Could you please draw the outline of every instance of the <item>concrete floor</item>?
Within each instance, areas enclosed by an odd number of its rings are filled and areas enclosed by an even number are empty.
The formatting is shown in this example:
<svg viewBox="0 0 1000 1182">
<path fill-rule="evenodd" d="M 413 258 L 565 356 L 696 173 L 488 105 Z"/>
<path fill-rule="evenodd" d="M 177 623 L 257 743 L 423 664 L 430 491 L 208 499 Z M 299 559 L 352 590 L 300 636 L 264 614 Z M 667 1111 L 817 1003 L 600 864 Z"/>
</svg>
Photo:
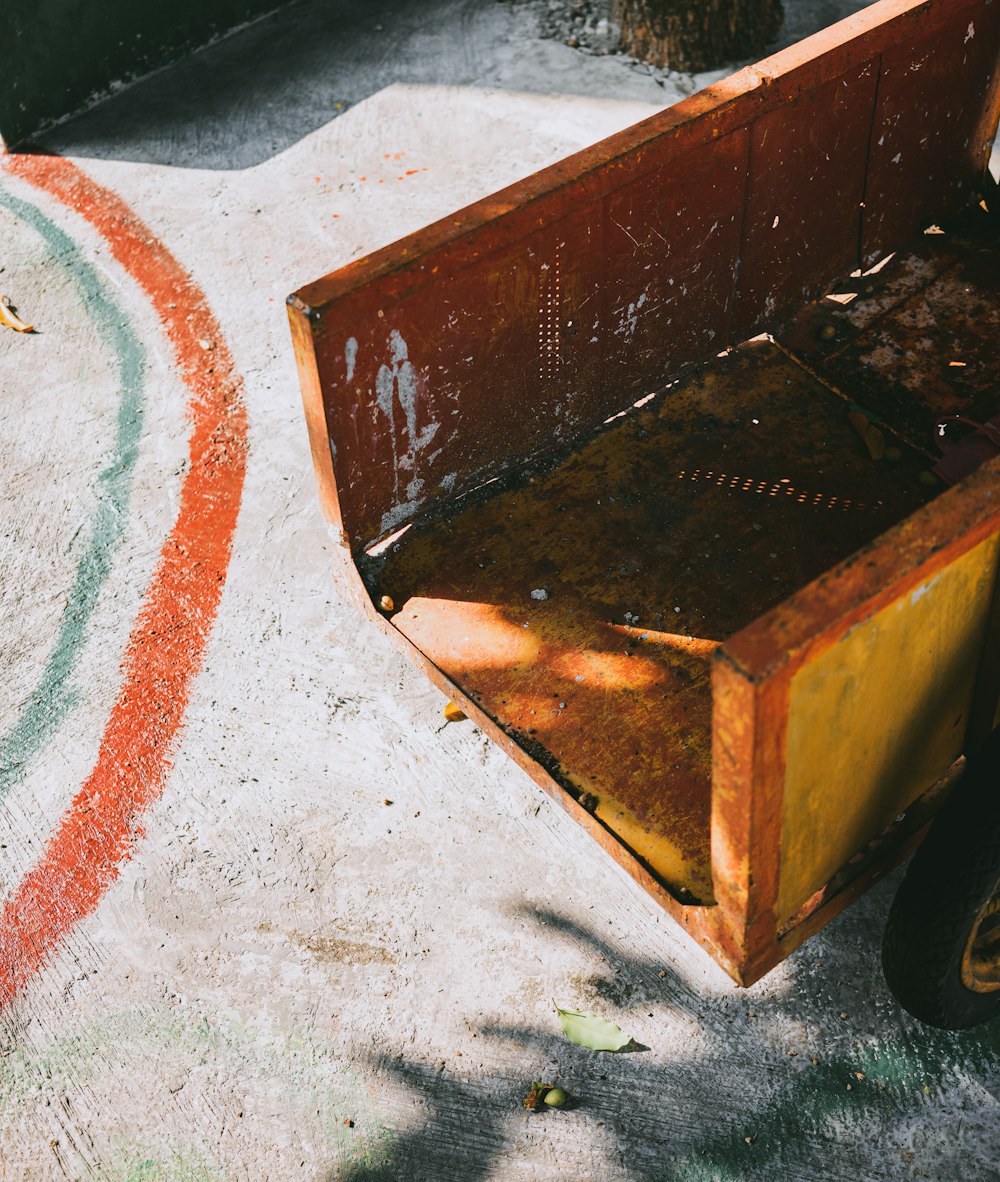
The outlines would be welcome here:
<svg viewBox="0 0 1000 1182">
<path fill-rule="evenodd" d="M 45 145 L 71 159 L 29 169 L 8 158 L 0 169 L 0 288 L 39 329 L 28 337 L 0 330 L 3 510 L 0 538 L 0 891 L 0 1180 L 163 1182 L 446 1180 L 665 1182 L 758 1179 L 1000 1179 L 1000 1027 L 954 1036 L 919 1027 L 897 1009 L 880 978 L 877 949 L 894 882 L 884 882 L 752 990 L 740 991 L 470 723 L 442 726 L 442 698 L 349 604 L 340 560 L 319 511 L 283 304 L 288 291 L 675 100 L 698 80 L 649 73 L 615 56 L 589 57 L 538 35 L 539 2 L 376 0 L 359 17 L 346 3 L 300 4 L 56 129 Z M 561 1037 L 549 999 L 615 1020 L 644 1048 L 630 1055 L 594 1055 Z M 790 29 L 799 36 L 862 5 L 786 1 Z M 520 1101 L 535 1078 L 563 1085 L 575 1107 L 529 1116 Z M 190 448 L 211 448 L 219 480 L 202 486 Z M 149 677 L 161 678 L 169 708 L 150 709 Z M 119 199 L 149 228 L 133 236 Z"/>
</svg>

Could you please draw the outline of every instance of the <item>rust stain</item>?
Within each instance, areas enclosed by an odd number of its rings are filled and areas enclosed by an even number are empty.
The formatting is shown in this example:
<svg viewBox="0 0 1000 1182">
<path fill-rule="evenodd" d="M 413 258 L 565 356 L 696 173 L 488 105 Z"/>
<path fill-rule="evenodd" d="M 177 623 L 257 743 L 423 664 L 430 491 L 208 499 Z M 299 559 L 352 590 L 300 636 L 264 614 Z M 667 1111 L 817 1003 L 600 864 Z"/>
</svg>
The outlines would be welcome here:
<svg viewBox="0 0 1000 1182">
<path fill-rule="evenodd" d="M 958 415 L 985 422 L 1000 410 L 996 371 L 996 343 L 1000 338 L 1000 269 L 997 265 L 1000 222 L 974 205 L 958 218 L 946 220 L 936 234 L 923 233 L 892 258 L 878 275 L 846 279 L 839 289 L 857 294 L 846 304 L 827 299 L 808 307 L 778 336 L 785 347 L 802 358 L 819 377 L 878 420 L 889 421 L 894 431 L 930 458 L 941 456 L 936 427 L 946 416 Z M 833 330 L 824 340 L 821 326 L 830 325 Z"/>
<path fill-rule="evenodd" d="M 380 964 L 393 964 L 396 960 L 385 948 L 336 936 L 305 935 L 294 930 L 290 935 L 291 941 L 309 952 L 321 963 L 339 963 L 357 965 Z"/>
<path fill-rule="evenodd" d="M 505 730 L 539 759 L 672 888 L 702 900 L 713 898 L 710 850 L 711 718 L 710 658 L 722 641 L 930 496 L 918 482 L 873 464 L 856 442 L 839 400 L 766 342 L 723 359 L 624 418 L 555 468 L 425 528 L 413 527 L 371 571 L 371 593 L 399 605 L 391 621 Z M 729 457 L 742 469 L 767 473 L 764 481 L 732 480 Z M 800 499 L 799 481 L 823 482 L 827 493 Z M 846 517 L 841 504 L 868 504 L 869 512 Z M 720 473 L 710 481 L 689 478 L 694 472 Z"/>
</svg>

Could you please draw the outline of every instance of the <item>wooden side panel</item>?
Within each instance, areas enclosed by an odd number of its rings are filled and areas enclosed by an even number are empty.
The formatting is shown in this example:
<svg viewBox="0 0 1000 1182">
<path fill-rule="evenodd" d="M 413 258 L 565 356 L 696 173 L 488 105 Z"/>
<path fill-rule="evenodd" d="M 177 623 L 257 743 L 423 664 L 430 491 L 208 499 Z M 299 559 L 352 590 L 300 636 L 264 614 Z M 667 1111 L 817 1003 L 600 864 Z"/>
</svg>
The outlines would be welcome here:
<svg viewBox="0 0 1000 1182">
<path fill-rule="evenodd" d="M 857 208 L 872 125 L 878 68 L 879 149 L 868 186 L 867 237 L 875 244 L 910 230 L 926 209 L 966 189 L 981 147 L 1000 4 L 961 0 L 959 12 L 941 0 L 887 0 L 653 118 L 301 290 L 291 301 L 313 342 L 298 341 L 304 391 L 313 418 L 325 415 L 335 489 L 324 496 L 355 551 L 370 545 L 425 511 L 578 439 L 633 402 L 819 291 L 856 258 L 860 238 Z M 925 56 L 916 72 L 899 74 L 917 33 Z M 943 66 L 929 52 L 941 42 Z M 906 146 L 906 168 L 893 159 Z M 317 461 L 323 480 L 332 470 Z"/>
<path fill-rule="evenodd" d="M 377 284 L 338 304 L 325 315 L 316 333 L 316 360 L 326 408 L 341 513 L 348 535 L 366 542 L 397 529 L 430 501 L 462 492 L 502 470 L 514 456 L 522 461 L 580 432 L 590 389 L 598 389 L 600 355 L 588 332 L 579 332 L 579 308 L 596 295 L 583 263 L 600 254 L 600 210 L 591 205 L 467 265 L 440 270 L 429 282 L 392 300 Z"/>
<path fill-rule="evenodd" d="M 745 338 L 823 292 L 831 276 L 851 270 L 857 263 L 868 141 L 876 93 L 877 61 L 869 61 L 827 82 L 788 95 L 788 102 L 760 116 L 752 125 L 744 237 L 739 266 L 739 294 L 734 337 Z M 787 92 L 790 84 L 778 79 L 773 85 Z"/>
<path fill-rule="evenodd" d="M 1000 6 L 993 0 L 958 0 L 929 10 L 927 19 L 914 26 L 913 37 L 883 50 L 876 117 L 872 133 L 863 242 L 864 262 L 870 263 L 934 221 L 961 207 L 981 183 L 989 151 L 1000 44 Z"/>
<path fill-rule="evenodd" d="M 715 884 L 717 938 L 744 983 L 754 979 L 754 965 L 774 960 L 778 930 L 775 909 L 779 881 L 780 853 L 776 835 L 780 832 L 789 682 L 784 670 L 761 683 L 754 683 L 720 651 L 713 662 L 713 779 L 711 832 L 712 871 Z"/>
<path fill-rule="evenodd" d="M 922 577 L 868 619 L 862 619 L 796 672 L 790 689 L 781 849 L 782 855 L 777 915 L 780 925 L 950 766 L 963 749 L 975 681 L 981 660 L 1000 553 L 1000 537 L 993 535 L 941 569 L 929 566 Z"/>
<path fill-rule="evenodd" d="M 738 266 L 749 132 L 744 128 L 679 155 L 668 143 L 661 145 L 656 166 L 610 195 L 604 204 L 605 253 L 589 262 L 598 306 L 604 312 L 587 322 L 587 331 L 604 335 L 606 381 L 636 397 L 649 393 L 696 359 L 719 352 L 729 343 L 735 277 Z"/>
</svg>

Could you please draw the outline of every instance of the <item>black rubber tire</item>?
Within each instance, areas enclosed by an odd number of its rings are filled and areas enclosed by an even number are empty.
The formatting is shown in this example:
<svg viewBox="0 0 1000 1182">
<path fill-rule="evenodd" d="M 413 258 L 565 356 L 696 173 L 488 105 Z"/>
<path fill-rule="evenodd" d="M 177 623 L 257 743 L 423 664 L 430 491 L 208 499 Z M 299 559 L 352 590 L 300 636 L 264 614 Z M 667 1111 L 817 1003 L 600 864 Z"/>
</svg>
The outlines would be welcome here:
<svg viewBox="0 0 1000 1182">
<path fill-rule="evenodd" d="M 882 952 L 883 968 L 888 985 L 902 1006 L 921 1021 L 945 1029 L 963 1029 L 1000 1015 L 1000 990 L 978 992 L 967 988 L 961 977 L 962 957 L 978 913 L 997 889 L 1000 878 L 1000 729 L 973 760 L 932 825 L 931 831 L 913 858 L 889 913 Z"/>
</svg>

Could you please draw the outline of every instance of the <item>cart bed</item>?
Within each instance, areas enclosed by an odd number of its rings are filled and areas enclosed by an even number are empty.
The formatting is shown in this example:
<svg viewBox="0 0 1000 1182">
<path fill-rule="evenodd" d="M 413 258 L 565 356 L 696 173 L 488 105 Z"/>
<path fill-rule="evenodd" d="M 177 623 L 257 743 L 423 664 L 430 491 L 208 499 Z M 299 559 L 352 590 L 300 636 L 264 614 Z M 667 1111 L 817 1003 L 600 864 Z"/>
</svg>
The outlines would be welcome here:
<svg viewBox="0 0 1000 1182">
<path fill-rule="evenodd" d="M 999 113 L 1000 6 L 988 0 L 881 0 L 852 18 L 490 198 L 295 293 L 289 307 L 321 496 L 351 556 L 365 610 L 740 981 L 754 981 L 916 844 L 968 747 L 1000 720 L 1000 461 L 985 436 L 959 424 L 948 428 L 948 491 L 925 474 L 937 462 L 941 414 L 986 420 L 998 412 L 994 359 L 1000 325 L 995 190 L 985 168 Z M 872 454 L 860 431 L 873 423 L 892 452 Z"/>
<path fill-rule="evenodd" d="M 369 576 L 374 597 L 388 594 L 397 608 L 391 622 L 521 745 L 535 752 L 547 769 L 680 895 L 710 901 L 711 657 L 720 643 L 917 508 L 933 494 L 916 479 L 927 460 L 910 449 L 897 465 L 875 464 L 847 420 L 844 403 L 766 339 L 724 356 L 612 423 L 590 443 L 558 464 L 494 495 L 472 498 L 447 518 L 407 532 Z"/>
</svg>

